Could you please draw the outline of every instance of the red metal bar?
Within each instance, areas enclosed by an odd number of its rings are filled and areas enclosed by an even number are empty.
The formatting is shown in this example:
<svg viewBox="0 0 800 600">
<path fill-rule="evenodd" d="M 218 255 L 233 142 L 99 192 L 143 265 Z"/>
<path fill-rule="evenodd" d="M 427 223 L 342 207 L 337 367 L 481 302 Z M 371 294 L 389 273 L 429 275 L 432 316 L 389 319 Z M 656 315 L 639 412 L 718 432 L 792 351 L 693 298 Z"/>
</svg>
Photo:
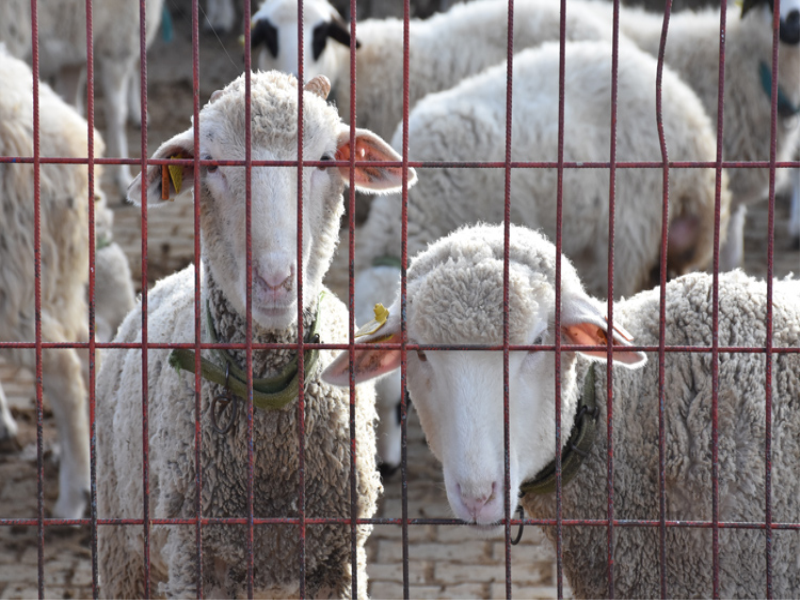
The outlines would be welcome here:
<svg viewBox="0 0 800 600">
<path fill-rule="evenodd" d="M 559 79 L 558 151 L 557 156 L 557 204 L 556 219 L 555 316 L 554 331 L 561 331 L 561 294 L 563 199 L 564 150 L 565 86 L 565 57 L 567 0 L 561 0 L 560 15 Z M 559 599 L 563 598 L 563 537 L 562 462 L 561 383 L 561 365 L 562 347 L 560 335 L 555 335 L 554 357 L 555 361 L 555 451 L 556 477 L 556 555 L 557 591 Z"/>
<path fill-rule="evenodd" d="M 662 109 L 662 82 L 664 61 L 672 3 L 671 0 L 667 0 L 665 4 L 663 23 L 658 55 L 656 85 L 656 119 L 663 164 L 662 185 L 662 224 L 660 258 L 659 340 L 658 355 L 658 379 L 659 401 L 658 409 L 659 445 L 659 516 L 660 520 L 659 539 L 660 592 L 662 597 L 667 597 L 668 592 L 666 566 L 666 473 L 665 397 L 666 393 L 665 381 L 666 311 L 666 291 L 669 202 L 669 157 L 664 133 Z"/>
<path fill-rule="evenodd" d="M 246 346 L 247 402 L 246 418 L 247 422 L 247 457 L 248 461 L 247 480 L 247 524 L 246 543 L 247 579 L 246 583 L 248 598 L 252 600 L 254 592 L 254 444 L 253 366 L 252 305 L 253 271 L 252 240 L 252 122 L 251 108 L 252 88 L 251 84 L 252 74 L 250 27 L 246 25 L 245 29 L 245 160 L 246 184 L 245 193 L 246 215 L 246 297 L 245 301 L 246 321 L 245 329 Z M 249 24 L 251 19 L 249 1 L 244 1 L 245 23 Z M 302 378 L 302 358 L 299 358 L 299 373 Z M 298 287 L 303 284 L 298 268 Z M 304 590 L 301 576 L 301 597 Z M 299 404 L 303 403 L 301 390 Z M 297 161 L 301 164 L 302 154 Z M 300 318 L 302 329 L 302 312 Z M 305 532 L 302 526 L 301 534 Z"/>
<path fill-rule="evenodd" d="M 612 38 L 612 55 L 610 135 L 609 202 L 608 279 L 607 319 L 609 331 L 613 331 L 613 303 L 615 206 L 617 119 L 619 56 L 619 0 L 614 0 Z M 607 518 L 608 522 L 607 537 L 607 569 L 609 597 L 614 598 L 614 530 L 613 525 L 614 507 L 613 436 L 613 336 L 607 336 L 607 361 L 606 365 L 607 385 L 606 416 L 607 438 Z"/>
<path fill-rule="evenodd" d="M 513 30 L 514 4 L 513 0 L 508 0 L 507 19 L 506 96 L 504 198 L 503 303 L 503 422 L 504 448 L 504 507 L 505 523 L 504 527 L 505 555 L 505 577 L 506 597 L 510 599 L 512 587 L 511 572 L 511 515 L 510 498 L 512 493 L 510 481 L 510 458 L 509 454 L 510 440 L 509 421 L 510 413 L 509 406 L 510 386 L 509 363 L 509 292 L 510 258 L 509 253 L 511 218 L 511 172 L 510 165 L 512 153 L 513 83 Z"/>
<path fill-rule="evenodd" d="M 298 135 L 297 144 L 298 156 L 297 175 L 298 179 L 297 192 L 297 242 L 296 253 L 297 259 L 298 343 L 297 347 L 299 384 L 298 395 L 297 419 L 299 444 L 298 449 L 298 469 L 299 473 L 298 494 L 299 532 L 300 543 L 298 551 L 299 571 L 299 596 L 305 598 L 305 554 L 306 550 L 305 495 L 305 405 L 304 392 L 305 388 L 304 351 L 303 292 L 303 170 L 304 103 L 303 98 L 304 70 L 303 49 L 304 41 L 303 18 L 303 0 L 298 0 Z M 351 435 L 351 461 L 355 445 L 354 436 Z M 355 591 L 357 583 L 354 578 L 353 588 Z M 355 418 L 351 407 L 351 419 Z M 248 216 L 248 230 L 250 227 L 250 221 Z M 351 486 L 355 486 L 351 477 Z M 354 565 L 358 562 L 353 560 Z"/>
<path fill-rule="evenodd" d="M 192 81 L 193 103 L 193 157 L 192 161 L 193 171 L 196 175 L 193 180 L 194 190 L 194 263 L 195 267 L 194 316 L 195 341 L 194 345 L 195 367 L 194 398 L 195 424 L 194 438 L 195 446 L 194 458 L 195 462 L 195 513 L 196 517 L 195 532 L 196 594 L 198 599 L 203 597 L 203 586 L 202 506 L 203 471 L 202 458 L 202 387 L 201 364 L 202 316 L 204 312 L 201 299 L 201 273 L 202 267 L 200 247 L 201 232 L 200 227 L 200 177 L 197 176 L 200 172 L 200 90 L 199 55 L 199 6 L 197 2 L 192 2 Z M 148 155 L 143 151 L 142 156 Z"/>
</svg>

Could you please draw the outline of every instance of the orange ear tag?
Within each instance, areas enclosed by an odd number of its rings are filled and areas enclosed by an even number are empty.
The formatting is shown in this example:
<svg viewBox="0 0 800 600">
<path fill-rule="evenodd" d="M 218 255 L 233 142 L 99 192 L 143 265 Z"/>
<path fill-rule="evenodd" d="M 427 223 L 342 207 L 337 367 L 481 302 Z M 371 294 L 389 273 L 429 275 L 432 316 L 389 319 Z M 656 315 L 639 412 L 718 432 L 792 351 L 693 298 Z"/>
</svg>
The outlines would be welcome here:
<svg viewBox="0 0 800 600">
<path fill-rule="evenodd" d="M 381 329 L 385 324 L 389 316 L 389 311 L 381 304 L 379 303 L 374 306 L 374 312 L 375 318 L 363 326 L 356 332 L 355 337 L 356 338 L 372 335 Z"/>
</svg>

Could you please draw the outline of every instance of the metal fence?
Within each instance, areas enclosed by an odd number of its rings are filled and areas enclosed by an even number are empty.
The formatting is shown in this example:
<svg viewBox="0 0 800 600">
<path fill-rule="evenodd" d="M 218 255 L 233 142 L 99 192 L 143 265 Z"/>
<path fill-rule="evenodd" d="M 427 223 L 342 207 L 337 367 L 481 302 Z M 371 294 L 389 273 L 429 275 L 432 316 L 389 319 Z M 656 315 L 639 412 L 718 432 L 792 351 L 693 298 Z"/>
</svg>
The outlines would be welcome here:
<svg viewBox="0 0 800 600">
<path fill-rule="evenodd" d="M 416 163 L 408 160 L 409 0 L 404 1 L 404 97 L 402 154 L 403 186 L 402 307 L 405 315 L 406 293 L 407 184 L 409 167 L 498 168 L 505 169 L 505 315 L 503 345 L 489 348 L 503 353 L 505 473 L 505 585 L 508 598 L 512 594 L 511 543 L 517 526 L 554 526 L 557 532 L 556 554 L 558 595 L 563 595 L 562 530 L 577 526 L 603 527 L 607 532 L 608 595 L 614 597 L 615 531 L 623 526 L 658 529 L 662 596 L 669 596 L 666 578 L 667 530 L 680 527 L 710 528 L 713 532 L 714 596 L 719 597 L 719 530 L 725 528 L 764 529 L 767 585 L 763 595 L 772 596 L 772 530 L 800 528 L 800 523 L 773 523 L 771 477 L 772 355 L 797 349 L 773 348 L 770 333 L 764 348 L 721 347 L 718 341 L 720 205 L 723 168 L 769 168 L 769 233 L 767 263 L 767 332 L 772 333 L 775 170 L 796 165 L 776 161 L 777 82 L 779 10 L 773 12 L 771 147 L 769 162 L 727 162 L 722 155 L 726 2 L 722 3 L 720 14 L 717 139 L 717 161 L 710 163 L 670 162 L 661 124 L 661 77 L 672 2 L 666 1 L 658 62 L 657 115 L 662 152 L 661 162 L 620 162 L 616 161 L 617 73 L 619 47 L 619 0 L 614 1 L 613 67 L 610 162 L 588 164 L 563 160 L 565 12 L 568 0 L 562 0 L 559 114 L 559 153 L 557 162 L 516 162 L 511 160 L 514 0 L 508 2 L 507 106 L 505 158 L 503 162 L 463 163 Z M 195 343 L 154 344 L 148 341 L 147 247 L 148 209 L 143 186 L 141 212 L 142 344 L 101 343 L 95 342 L 94 203 L 89 201 L 89 299 L 89 343 L 59 344 L 43 342 L 41 326 L 40 165 L 50 163 L 87 164 L 89 172 L 89 196 L 95 197 L 94 165 L 107 164 L 157 165 L 178 164 L 175 160 L 148 160 L 147 112 L 146 1 L 139 0 L 141 23 L 141 159 L 96 158 L 92 133 L 95 126 L 92 1 L 86 0 L 88 157 L 80 159 L 42 158 L 39 146 L 39 35 L 36 0 L 31 0 L 34 86 L 33 90 L 35 143 L 32 156 L 0 157 L 2 163 L 32 163 L 34 167 L 35 206 L 36 342 L 0 342 L 2 348 L 34 348 L 36 355 L 36 415 L 38 459 L 37 518 L 24 519 L 0 518 L 0 526 L 38 527 L 38 596 L 45 597 L 44 557 L 45 529 L 60 525 L 90 526 L 94 597 L 99 597 L 97 532 L 100 527 L 134 526 L 143 528 L 145 561 L 144 588 L 148 596 L 158 591 L 150 589 L 150 543 L 152 526 L 195 527 L 197 582 L 203 581 L 203 527 L 210 524 L 245 525 L 249 597 L 253 595 L 254 528 L 271 523 L 296 525 L 299 541 L 300 595 L 305 596 L 305 538 L 308 525 L 335 522 L 350 526 L 354 596 L 361 592 L 355 561 L 357 524 L 398 525 L 402 528 L 402 564 L 404 597 L 409 597 L 409 529 L 421 524 L 460 525 L 457 519 L 409 518 L 407 496 L 407 399 L 401 403 L 402 447 L 402 515 L 398 518 L 357 519 L 355 390 L 350 390 L 351 476 L 350 519 L 309 518 L 306 514 L 304 477 L 304 387 L 300 386 L 297 409 L 300 484 L 297 490 L 298 517 L 257 518 L 253 509 L 253 433 L 252 354 L 254 349 L 251 306 L 247 307 L 247 339 L 245 346 L 201 343 L 200 270 L 195 271 Z M 635 349 L 657 353 L 659 368 L 659 520 L 621 520 L 615 517 L 611 337 L 608 342 L 607 391 L 607 514 L 605 519 L 566 519 L 562 517 L 560 390 L 561 353 L 565 348 L 557 335 L 554 347 L 556 370 L 556 494 L 558 511 L 555 519 L 514 518 L 510 511 L 509 468 L 509 352 L 522 349 L 509 343 L 508 318 L 508 243 L 511 219 L 510 192 L 512 169 L 556 168 L 558 173 L 557 218 L 557 279 L 561 272 L 562 179 L 565 168 L 601 168 L 610 170 L 608 296 L 613 297 L 615 175 L 618 169 L 661 169 L 663 173 L 663 225 L 661 235 L 661 292 L 660 345 Z M 220 348 L 246 349 L 249 393 L 246 407 L 248 440 L 247 518 L 209 518 L 202 514 L 203 471 L 197 469 L 194 519 L 153 518 L 149 500 L 148 413 L 147 348 L 189 348 L 195 351 L 195 462 L 201 465 L 201 349 Z M 668 175 L 671 168 L 715 168 L 716 196 L 713 315 L 714 334 L 710 348 L 665 346 L 665 293 L 668 222 Z M 89 401 L 92 477 L 90 518 L 71 520 L 45 518 L 44 498 L 42 349 L 67 347 L 89 349 Z M 724 522 L 719 520 L 718 397 L 720 352 L 766 354 L 765 521 L 752 523 Z M 667 519 L 665 468 L 665 359 L 668 352 L 710 353 L 712 360 L 713 515 L 710 521 L 689 522 Z M 143 519 L 98 518 L 96 458 L 95 391 L 95 353 L 108 348 L 142 348 L 142 363 Z M 285 346 L 297 351 L 300 381 L 304 376 L 304 350 L 310 348 L 349 350 L 352 379 L 354 349 L 374 347 L 356 343 L 353 313 L 355 230 L 355 154 L 335 164 L 350 167 L 349 210 L 349 344 L 314 344 L 303 341 L 302 271 L 298 272 L 298 343 Z M 199 26 L 201 18 L 197 1 L 192 4 L 192 19 L 194 130 L 195 157 L 180 162 L 198 168 L 220 163 L 199 158 Z M 250 105 L 246 104 L 247 133 L 245 161 L 221 161 L 226 165 L 242 165 L 247 171 L 247 297 L 251 297 L 253 280 L 250 229 L 251 169 L 275 163 L 252 160 L 250 144 Z M 291 161 L 301 178 L 303 167 L 319 164 L 303 159 L 303 87 L 299 89 L 297 161 Z M 404 325 L 401 345 L 403 387 L 406 379 L 406 351 L 460 348 L 409 344 Z M 200 263 L 200 203 L 194 202 L 194 263 Z M 302 264 L 303 196 L 300 188 L 297 197 L 298 225 L 298 262 Z M 245 27 L 246 94 L 249 100 L 251 64 L 250 29 Z M 303 80 L 303 28 L 299 27 L 299 79 Z M 561 328 L 560 291 L 556 288 L 556 329 Z M 350 80 L 350 97 L 356 98 L 356 74 Z M 350 56 L 350 72 L 357 73 L 354 47 Z M 245 23 L 251 20 L 250 2 L 244 2 Z M 359 27 L 355 18 L 349 26 L 354 40 Z M 356 123 L 355 104 L 351 102 L 349 123 Z M 194 195 L 200 197 L 200 179 L 194 178 Z M 613 303 L 608 304 L 608 323 L 613 326 Z M 350 14 L 356 15 L 356 0 L 350 0 Z M 351 128 L 350 144 L 355 144 L 355 129 Z M 199 584 L 196 596 L 204 594 Z"/>
</svg>

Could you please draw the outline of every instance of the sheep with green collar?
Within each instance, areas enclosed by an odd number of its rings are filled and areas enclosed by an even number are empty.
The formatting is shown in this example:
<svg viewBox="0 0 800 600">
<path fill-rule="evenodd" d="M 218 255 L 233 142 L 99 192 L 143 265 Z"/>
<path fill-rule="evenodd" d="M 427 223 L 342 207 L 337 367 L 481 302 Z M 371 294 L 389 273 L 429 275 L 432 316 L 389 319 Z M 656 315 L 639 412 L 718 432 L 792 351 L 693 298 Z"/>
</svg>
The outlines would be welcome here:
<svg viewBox="0 0 800 600">
<path fill-rule="evenodd" d="M 351 172 L 347 167 L 325 167 L 325 161 L 355 154 L 366 160 L 399 160 L 388 144 L 367 130 L 356 129 L 355 147 L 351 149 L 350 130 L 324 99 L 330 87 L 324 78 L 316 78 L 304 86 L 304 159 L 322 163 L 304 168 L 299 183 L 297 167 L 253 167 L 252 172 L 252 342 L 297 344 L 299 306 L 307 342 L 347 343 L 349 316 L 346 307 L 321 285 L 336 246 L 343 207 L 342 192 Z M 191 164 L 180 167 L 180 176 L 162 177 L 162 166 L 151 165 L 144 180 L 137 176 L 128 193 L 131 201 L 159 204 L 162 197 L 190 200 L 199 176 L 201 228 L 201 317 L 203 341 L 244 344 L 247 339 L 245 213 L 246 170 L 238 166 L 203 165 L 197 174 Z M 151 348 L 147 355 L 151 518 L 193 518 L 196 514 L 194 449 L 195 423 L 194 375 L 180 368 L 185 353 Z M 130 517 L 141 513 L 142 501 L 142 353 L 137 349 L 111 352 L 98 377 L 98 512 L 105 517 Z M 255 405 L 273 405 L 274 409 L 254 411 L 254 516 L 298 518 L 298 387 L 268 391 L 279 377 L 291 382 L 295 376 L 287 371 L 298 353 L 291 348 L 252 351 L 253 379 Z M 248 435 L 246 403 L 239 399 L 213 420 L 214 398 L 224 393 L 225 363 L 232 362 L 230 378 L 247 381 L 245 350 L 203 351 L 200 427 L 203 492 L 199 501 L 203 517 L 247 517 Z M 350 518 L 350 395 L 319 380 L 319 369 L 333 361 L 333 351 L 320 350 L 316 362 L 308 351 L 305 357 L 305 517 Z M 196 581 L 195 528 L 177 526 L 152 530 L 150 541 L 152 592 L 181 597 L 194 595 L 198 587 L 208 596 L 239 597 L 247 594 L 247 564 L 242 528 L 209 525 L 203 528 L 203 581 Z M 293 76 L 272 72 L 252 74 L 252 160 L 295 160 L 298 152 L 298 83 Z M 351 544 L 348 524 L 308 525 L 305 540 L 305 594 L 316 597 L 345 597 L 357 593 L 351 578 Z M 243 75 L 213 97 L 199 114 L 199 158 L 203 160 L 245 160 L 245 80 Z M 288 597 L 299 594 L 299 527 L 256 527 L 254 545 L 254 593 L 259 596 Z M 147 297 L 148 343 L 193 342 L 195 327 L 195 267 L 190 267 L 159 282 Z M 103 594 L 113 597 L 142 596 L 143 546 L 141 527 L 106 527 L 99 534 Z M 355 390 L 357 519 L 373 516 L 381 486 L 375 467 L 374 392 L 370 386 Z M 356 186 L 368 192 L 395 191 L 402 183 L 400 168 L 356 168 Z M 196 156 L 192 127 L 165 142 L 154 154 L 155 159 Z M 372 526 L 356 527 L 358 597 L 365 597 L 367 583 L 364 544 Z M 138 306 L 123 322 L 115 341 L 141 343 L 142 307 Z M 303 192 L 301 261 L 298 265 L 298 185 Z M 298 272 L 303 282 L 302 306 L 298 304 Z"/>
<path fill-rule="evenodd" d="M 586 294 L 575 267 L 561 256 L 561 330 L 555 329 L 556 248 L 544 235 L 512 225 L 509 242 L 508 341 L 531 349 L 509 353 L 509 449 L 504 455 L 503 353 L 499 351 L 408 350 L 407 358 L 408 389 L 430 447 L 442 464 L 446 493 L 455 516 L 486 528 L 504 518 L 504 461 L 508 456 L 510 515 L 520 503 L 531 518 L 555 519 L 556 494 L 533 492 L 555 458 L 555 388 L 560 384 L 562 460 L 571 461 L 570 428 L 582 423 L 578 407 L 593 395 L 598 412 L 594 442 L 582 464 L 563 479 L 562 506 L 565 519 L 607 519 L 606 366 L 608 337 L 612 339 L 614 365 L 612 386 L 614 469 L 614 518 L 659 521 L 659 363 L 657 354 L 634 351 L 629 346 L 659 347 L 660 291 L 656 289 L 613 303 L 613 330 L 606 321 L 608 306 Z M 503 345 L 504 228 L 482 225 L 461 229 L 436 242 L 414 258 L 408 272 L 406 325 L 409 343 L 424 345 Z M 766 371 L 763 352 L 719 353 L 718 406 L 719 522 L 764 523 Z M 664 405 L 667 520 L 708 522 L 712 517 L 712 364 L 709 352 L 667 352 Z M 772 356 L 772 522 L 797 522 L 800 517 L 800 478 L 796 477 L 800 456 L 798 399 L 800 392 L 800 354 L 775 352 Z M 719 276 L 719 347 L 765 348 L 766 338 L 767 285 L 736 270 Z M 711 346 L 713 333 L 712 275 L 692 273 L 669 282 L 665 291 L 666 346 Z M 616 527 L 614 535 L 614 596 L 636 598 L 660 595 L 658 527 Z M 710 528 L 668 528 L 666 544 L 667 593 L 678 598 L 712 595 L 712 532 Z M 757 597 L 767 594 L 764 531 L 758 528 L 720 529 L 720 596 Z M 603 527 L 563 527 L 563 570 L 577 598 L 607 597 L 607 530 Z M 772 595 L 791 598 L 800 588 L 800 539 L 794 531 L 774 530 L 772 536 Z M 800 348 L 800 302 L 794 282 L 782 281 L 773 285 L 773 348 Z M 400 350 L 358 350 L 354 361 L 357 383 L 400 368 Z M 395 303 L 385 325 L 362 342 L 400 342 L 400 306 Z M 343 354 L 323 373 L 323 380 L 347 385 L 349 357 Z M 555 378 L 554 352 L 536 346 L 553 346 L 558 335 L 562 342 L 560 379 Z M 600 346 L 596 350 L 572 351 L 567 345 Z M 555 527 L 545 531 L 555 544 Z"/>
</svg>

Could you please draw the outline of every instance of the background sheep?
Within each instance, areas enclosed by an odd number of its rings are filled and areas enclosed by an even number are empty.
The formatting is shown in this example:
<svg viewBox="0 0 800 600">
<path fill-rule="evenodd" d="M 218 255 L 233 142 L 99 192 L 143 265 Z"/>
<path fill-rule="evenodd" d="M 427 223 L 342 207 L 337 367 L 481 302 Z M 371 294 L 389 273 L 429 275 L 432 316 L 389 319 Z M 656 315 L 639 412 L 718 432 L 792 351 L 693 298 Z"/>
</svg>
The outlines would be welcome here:
<svg viewBox="0 0 800 600">
<path fill-rule="evenodd" d="M 479 0 L 452 7 L 447 13 L 435 15 L 429 19 L 412 21 L 410 27 L 409 108 L 426 94 L 450 88 L 463 79 L 507 59 L 507 3 L 503 0 Z M 359 126 L 367 127 L 383 137 L 389 138 L 402 118 L 403 94 L 403 21 L 398 18 L 357 22 L 358 50 L 356 54 L 357 86 L 356 112 Z M 323 0 L 311 0 L 304 3 L 305 37 L 304 75 L 308 78 L 320 73 L 330 77 L 336 90 L 340 114 L 348 120 L 350 112 L 350 59 L 349 54 L 350 30 L 332 6 Z M 293 0 L 267 0 L 253 17 L 254 31 L 252 43 L 264 45 L 257 61 L 261 69 L 277 68 L 289 72 L 296 72 L 297 3 Z M 525 0 L 514 3 L 514 49 L 518 50 L 559 38 L 560 20 L 558 11 L 548 10 L 549 0 Z M 569 40 L 610 39 L 610 29 L 594 18 L 582 19 L 577 15 L 567 25 L 566 36 Z M 469 46 L 461 43 L 470 39 Z"/>
<path fill-rule="evenodd" d="M 88 171 L 84 165 L 44 164 L 40 166 L 41 204 L 41 316 L 42 339 L 47 342 L 86 342 L 88 338 L 88 315 L 84 288 L 88 280 Z M 34 169 L 32 164 L 7 164 L 0 164 L 0 212 L 3 216 L 0 232 L 0 341 L 31 341 L 35 340 L 34 215 Z M 45 392 L 55 415 L 61 449 L 59 480 L 60 495 L 54 510 L 55 516 L 73 518 L 82 517 L 89 491 L 89 438 L 85 387 L 79 353 L 74 349 L 45 349 L 42 353 Z M 32 74 L 25 64 L 0 50 L 0 156 L 33 156 L 33 131 Z M 39 84 L 39 129 L 41 157 L 87 157 L 87 123 L 45 84 Z M 13 363 L 35 369 L 35 353 L 29 349 L 5 350 L 1 353 Z M 16 428 L 5 405 L 5 398 L 0 390 L 0 437 L 14 435 Z M 95 151 L 98 156 L 103 152 L 103 141 L 95 136 Z"/>
<path fill-rule="evenodd" d="M 740 19 L 733 5 L 728 12 L 726 27 L 723 155 L 726 161 L 768 161 L 770 156 L 771 100 L 765 89 L 761 70 L 772 66 L 772 0 L 745 0 Z M 699 95 L 714 125 L 717 121 L 720 17 L 718 9 L 673 14 L 670 20 L 665 60 Z M 797 114 L 800 103 L 800 0 L 782 0 L 781 8 L 780 48 L 778 66 L 778 87 L 788 104 L 779 104 L 777 130 L 777 161 L 791 160 L 798 141 Z M 769 169 L 736 168 L 729 171 L 732 209 L 726 244 L 720 258 L 723 270 L 741 266 L 743 254 L 743 231 L 746 206 L 765 197 L 768 189 Z M 620 26 L 623 33 L 643 49 L 656 56 L 660 43 L 663 15 L 633 9 L 621 11 Z M 578 3 L 573 10 L 584 13 L 599 10 L 610 17 L 610 11 L 601 3 Z"/>
<path fill-rule="evenodd" d="M 314 323 L 323 342 L 342 342 L 347 340 L 348 311 L 321 283 L 338 240 L 339 221 L 343 210 L 342 192 L 350 170 L 308 166 L 299 185 L 296 167 L 252 169 L 252 234 L 253 280 L 253 342 L 297 342 L 296 272 L 303 269 L 304 332 L 310 332 Z M 209 165 L 201 171 L 202 299 L 221 342 L 245 342 L 245 186 L 244 168 Z M 105 516 L 137 515 L 142 503 L 141 481 L 129 474 L 141 471 L 141 398 L 142 364 L 140 350 L 111 353 L 98 378 L 98 478 L 107 484 L 99 490 L 99 512 Z M 178 373 L 167 364 L 169 351 L 151 350 L 148 354 L 150 397 L 160 399 L 150 404 L 149 454 L 154 517 L 194 516 L 195 467 L 192 460 L 195 418 L 185 399 L 194 397 L 189 373 Z M 349 517 L 350 440 L 349 395 L 321 382 L 307 363 L 305 406 L 305 467 L 306 515 L 320 517 Z M 247 568 L 240 533 L 231 527 L 204 527 L 204 581 L 195 583 L 194 530 L 175 526 L 152 537 L 153 580 L 166 595 L 187 596 L 200 584 L 206 594 L 232 597 L 245 594 Z M 283 410 L 254 412 L 256 516 L 298 516 L 297 408 L 293 402 Z M 203 516 L 246 516 L 247 431 L 243 409 L 233 431 L 226 436 L 215 432 L 208 421 L 210 403 L 223 387 L 206 382 L 202 390 Z M 253 160 L 294 160 L 297 152 L 297 82 L 292 76 L 271 72 L 252 75 Z M 368 131 L 358 129 L 355 148 L 350 148 L 350 130 L 314 91 L 323 82 L 312 79 L 304 96 L 304 156 L 322 162 L 356 153 L 367 160 L 399 160 L 388 145 Z M 327 524 L 306 529 L 306 592 L 313 596 L 347 596 L 352 592 L 349 526 Z M 199 116 L 201 158 L 244 159 L 244 76 L 213 96 Z M 298 529 L 294 526 L 255 530 L 255 588 L 258 595 L 290 596 L 298 594 Z M 149 342 L 194 339 L 194 267 L 190 267 L 160 282 L 148 296 Z M 142 529 L 118 527 L 99 531 L 104 594 L 111 596 L 142 595 Z M 372 516 L 380 486 L 374 463 L 374 395 L 371 386 L 356 392 L 358 517 Z M 355 178 L 361 190 L 395 191 L 402 181 L 400 168 L 357 168 Z M 285 369 L 295 353 L 289 350 L 253 351 L 254 377 L 273 376 Z M 163 144 L 153 157 L 194 156 L 192 127 Z M 296 266 L 297 185 L 304 189 L 303 262 Z M 357 527 L 359 595 L 366 595 L 364 543 L 371 526 Z M 141 341 L 139 307 L 123 323 L 116 341 Z M 147 175 L 147 203 L 162 203 L 161 168 L 153 165 Z M 194 169 L 185 166 L 180 194 L 170 185 L 169 195 L 187 199 L 193 195 Z M 128 194 L 131 201 L 141 200 L 141 177 L 137 177 Z M 318 365 L 332 361 L 332 352 L 321 350 Z M 231 352 L 237 364 L 246 364 L 244 351 Z M 204 356 L 218 362 L 217 354 L 204 350 Z M 204 318 L 204 340 L 211 335 Z"/>
<path fill-rule="evenodd" d="M 451 89 L 422 99 L 409 117 L 410 161 L 503 161 L 505 157 L 506 66 L 502 64 Z M 480 220 L 502 222 L 504 203 L 497 201 L 497 190 L 503 190 L 505 174 L 501 169 L 444 169 L 425 170 L 408 197 L 408 252 L 410 256 L 424 249 L 429 242 L 465 224 Z M 662 173 L 660 169 L 619 169 L 616 174 L 615 297 L 630 295 L 655 283 L 660 254 Z M 564 160 L 571 161 L 608 161 L 610 154 L 611 46 L 603 42 L 574 42 L 566 47 Z M 559 45 L 552 43 L 516 55 L 514 65 L 512 161 L 557 161 Z M 563 175 L 563 251 L 573 259 L 592 293 L 602 297 L 608 295 L 608 171 L 604 169 L 569 169 Z M 715 191 L 714 170 L 671 169 L 670 174 L 670 228 L 668 266 L 676 274 L 707 266 L 712 256 Z M 655 60 L 632 46 L 620 51 L 617 161 L 661 160 L 655 122 Z M 356 282 L 357 303 L 366 313 L 376 302 L 390 303 L 398 289 L 399 269 L 374 263 L 386 257 L 400 255 L 402 203 L 398 197 L 376 198 L 358 243 L 358 266 L 362 271 Z M 667 69 L 663 77 L 663 121 L 671 160 L 714 161 L 716 139 L 705 112 L 695 94 Z M 551 239 L 556 239 L 556 169 L 514 169 L 511 176 L 511 213 L 513 221 L 542 229 Z M 399 373 L 378 386 L 379 413 L 391 413 L 399 401 Z M 378 440 L 398 438 L 399 428 L 393 420 L 380 422 Z M 727 221 L 729 196 L 723 186 L 721 215 L 723 231 Z M 395 149 L 401 148 L 400 127 L 393 141 Z M 389 467 L 400 463 L 395 449 L 395 462 L 381 455 Z M 395 285 L 387 289 L 385 281 L 394 272 Z M 396 394 L 384 396 L 380 387 L 391 387 Z M 369 317 L 358 311 L 359 323 Z"/>
<path fill-rule="evenodd" d="M 658 346 L 660 291 L 647 291 L 613 305 L 614 331 L 606 323 L 606 306 L 585 294 L 574 266 L 563 256 L 561 276 L 561 332 L 555 331 L 555 247 L 540 234 L 512 226 L 509 248 L 509 343 L 551 347 L 557 334 L 568 344 L 601 346 L 603 350 L 561 353 L 561 401 L 564 453 L 585 377 L 593 361 L 605 361 L 607 336 L 613 336 L 614 363 L 628 368 L 613 372 L 614 512 L 615 519 L 659 519 L 658 360 L 644 364 L 644 354 L 625 349 L 630 344 Z M 504 360 L 501 352 L 408 351 L 408 387 L 431 449 L 442 462 L 448 499 L 456 517 L 488 526 L 504 517 L 503 386 L 497 376 Z M 476 226 L 452 233 L 415 258 L 408 274 L 407 331 L 410 344 L 501 344 L 503 340 L 503 227 Z M 722 353 L 719 357 L 719 521 L 764 522 L 765 360 L 760 353 Z M 666 482 L 667 520 L 700 521 L 711 520 L 711 353 L 671 353 L 666 353 Z M 513 515 L 520 485 L 535 478 L 555 456 L 554 353 L 512 351 L 509 358 L 510 507 Z M 796 468 L 800 453 L 796 435 L 800 420 L 794 405 L 800 385 L 800 355 L 774 353 L 772 385 L 772 520 L 795 523 L 800 517 Z M 766 285 L 737 272 L 720 275 L 719 346 L 765 347 Z M 694 273 L 666 284 L 666 346 L 710 346 L 712 338 L 712 276 Z M 763 532 L 756 529 L 721 529 L 720 536 L 720 596 L 757 598 L 767 590 Z M 650 597 L 660 594 L 658 529 L 651 527 L 615 529 L 615 596 Z M 669 593 L 679 598 L 712 594 L 711 529 L 671 528 L 667 532 L 666 577 Z M 609 590 L 606 578 L 607 531 L 601 527 L 564 527 L 564 570 L 577 597 L 605 597 Z M 600 432 L 573 481 L 563 487 L 563 515 L 568 518 L 603 519 L 607 518 L 607 437 Z M 800 583 L 796 562 L 800 541 L 792 532 L 772 531 L 772 593 L 779 597 L 793 596 Z M 786 282 L 774 284 L 772 344 L 774 348 L 800 346 L 800 303 Z M 365 350 L 355 353 L 356 382 L 399 367 L 400 351 Z M 526 493 L 520 501 L 533 518 L 555 518 L 555 496 Z M 394 305 L 386 326 L 361 341 L 398 342 L 400 335 L 399 305 Z M 605 423 L 606 368 L 594 368 L 599 423 Z M 323 373 L 323 379 L 340 384 L 348 383 L 346 351 Z"/>
</svg>

